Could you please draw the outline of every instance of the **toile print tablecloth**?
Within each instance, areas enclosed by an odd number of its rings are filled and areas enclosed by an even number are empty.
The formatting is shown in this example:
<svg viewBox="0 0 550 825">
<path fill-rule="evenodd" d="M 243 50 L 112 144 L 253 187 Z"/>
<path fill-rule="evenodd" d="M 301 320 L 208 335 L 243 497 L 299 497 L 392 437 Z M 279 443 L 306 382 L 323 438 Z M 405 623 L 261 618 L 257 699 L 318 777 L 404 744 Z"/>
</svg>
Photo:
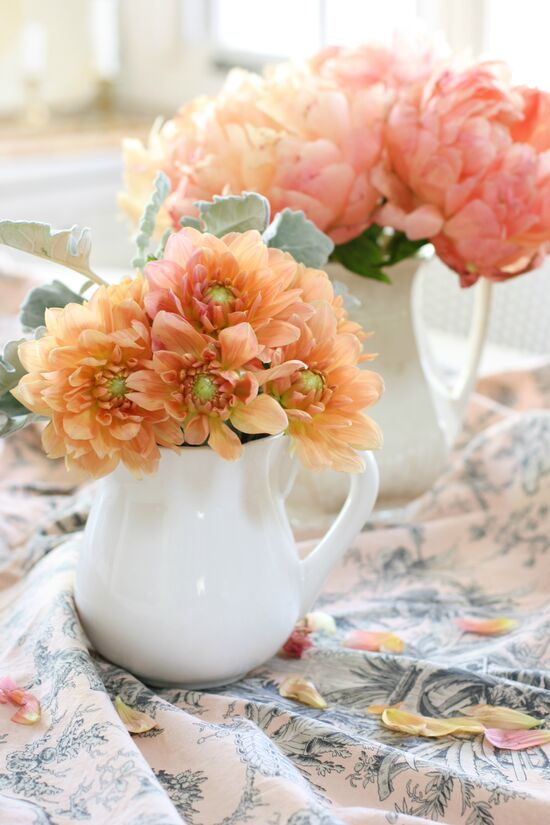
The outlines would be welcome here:
<svg viewBox="0 0 550 825">
<path fill-rule="evenodd" d="M 28 728 L 9 722 L 10 707 L 0 705 L 0 825 L 62 825 L 81 822 L 138 825 L 238 825 L 329 825 L 363 823 L 378 825 L 419 825 L 434 821 L 453 825 L 543 825 L 550 822 L 550 747 L 517 752 L 492 749 L 481 737 L 424 739 L 391 732 L 365 710 L 371 704 L 404 702 L 407 708 L 432 716 L 455 715 L 472 703 L 504 704 L 541 717 L 550 716 L 550 366 L 541 365 L 530 370 L 483 379 L 472 402 L 463 436 L 447 474 L 409 513 L 404 524 L 370 526 L 355 542 L 328 582 L 318 606 L 337 618 L 337 637 L 315 637 L 315 645 L 300 661 L 275 658 L 237 684 L 204 692 L 169 689 L 155 690 L 91 652 L 75 612 L 72 592 L 78 532 L 82 529 L 92 488 L 78 488 L 61 466 L 42 457 L 37 431 L 27 430 L 5 442 L 0 453 L 0 672 L 35 692 L 45 710 L 40 724 Z M 392 630 L 407 642 L 403 654 L 365 653 L 341 647 L 341 639 L 352 629 Z M 330 704 L 324 713 L 278 697 L 278 683 L 290 673 L 307 674 Z M 504 637 L 479 637 L 460 632 L 456 617 L 516 617 L 520 627 Z M 116 695 L 156 718 L 159 728 L 137 737 L 130 737 L 111 704 Z"/>
</svg>

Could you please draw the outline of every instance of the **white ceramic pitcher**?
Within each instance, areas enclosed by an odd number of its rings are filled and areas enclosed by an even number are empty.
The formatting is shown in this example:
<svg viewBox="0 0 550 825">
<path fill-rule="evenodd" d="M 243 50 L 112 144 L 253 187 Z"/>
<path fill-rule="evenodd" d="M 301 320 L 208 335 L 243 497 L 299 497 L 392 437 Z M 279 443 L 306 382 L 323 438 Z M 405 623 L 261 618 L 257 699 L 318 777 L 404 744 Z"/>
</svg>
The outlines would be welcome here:
<svg viewBox="0 0 550 825">
<path fill-rule="evenodd" d="M 366 472 L 350 476 L 348 497 L 336 521 L 314 550 L 303 561 L 299 558 L 283 502 L 295 475 L 286 437 L 274 436 L 246 443 L 241 460 L 227 463 L 208 447 L 184 448 L 180 455 L 164 450 L 157 474 L 137 481 L 123 466 L 99 482 L 81 545 L 74 595 L 82 623 L 93 645 L 101 654 L 151 683 L 201 687 L 230 683 L 274 655 L 290 634 L 296 621 L 310 609 L 327 575 L 362 528 L 375 503 L 378 487 L 378 471 L 372 455 L 365 453 Z"/>
<path fill-rule="evenodd" d="M 368 413 L 380 424 L 384 437 L 384 448 L 376 455 L 380 471 L 380 492 L 376 508 L 383 510 L 401 507 L 428 490 L 446 468 L 476 377 L 489 319 L 491 284 L 483 278 L 475 287 L 474 309 L 469 341 L 466 345 L 461 373 L 451 387 L 439 375 L 426 342 L 419 306 L 419 274 L 425 259 L 418 257 L 402 261 L 389 270 L 392 284 L 381 283 L 357 275 L 333 263 L 327 269 L 333 281 L 343 283 L 357 300 L 349 316 L 375 335 L 368 343 L 368 349 L 379 353 L 376 362 L 364 365 L 381 373 L 385 383 L 385 392 L 381 399 Z M 315 474 L 301 469 L 289 502 L 292 521 L 296 527 L 309 529 L 322 526 L 334 516 L 346 494 L 345 481 L 340 474 L 329 471 Z"/>
</svg>

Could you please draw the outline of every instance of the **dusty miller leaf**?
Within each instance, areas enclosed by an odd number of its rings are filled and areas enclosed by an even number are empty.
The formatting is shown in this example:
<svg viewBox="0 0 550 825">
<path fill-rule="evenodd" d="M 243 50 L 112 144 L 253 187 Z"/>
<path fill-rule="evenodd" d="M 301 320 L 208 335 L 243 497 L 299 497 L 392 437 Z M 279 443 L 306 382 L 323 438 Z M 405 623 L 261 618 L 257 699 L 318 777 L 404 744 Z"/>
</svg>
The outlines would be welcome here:
<svg viewBox="0 0 550 825">
<path fill-rule="evenodd" d="M 214 196 L 213 202 L 200 201 L 196 203 L 205 226 L 206 231 L 218 237 L 234 232 L 243 232 L 253 230 L 263 233 L 269 223 L 270 211 L 269 203 L 265 197 L 255 193 L 244 193 L 239 196 Z"/>
<path fill-rule="evenodd" d="M 290 253 L 296 261 L 313 268 L 322 268 L 327 262 L 330 255 L 334 249 L 334 244 L 331 239 L 315 226 L 313 222 L 306 218 L 302 211 L 293 211 L 287 208 L 278 214 L 264 233 L 264 240 L 269 247 L 274 247 Z"/>
<path fill-rule="evenodd" d="M 59 281 L 55 280 L 52 283 L 34 288 L 30 291 L 21 307 L 20 316 L 20 321 L 25 330 L 33 330 L 45 324 L 45 309 L 52 307 L 63 307 L 70 303 L 82 304 L 85 300 L 81 295 L 74 292 Z"/>
<path fill-rule="evenodd" d="M 145 208 L 140 220 L 138 232 L 136 239 L 136 254 L 132 261 L 132 266 L 139 268 L 143 268 L 147 262 L 147 253 L 151 239 L 155 230 L 157 216 L 170 191 L 171 187 L 170 181 L 167 175 L 160 170 L 155 177 L 154 188 Z"/>
<path fill-rule="evenodd" d="M 102 279 L 91 270 L 89 260 L 91 248 L 91 233 L 89 228 L 74 226 L 69 229 L 55 230 L 48 224 L 38 222 L 2 220 L 0 224 L 0 243 L 59 264 L 80 273 L 96 283 L 103 283 Z"/>
</svg>

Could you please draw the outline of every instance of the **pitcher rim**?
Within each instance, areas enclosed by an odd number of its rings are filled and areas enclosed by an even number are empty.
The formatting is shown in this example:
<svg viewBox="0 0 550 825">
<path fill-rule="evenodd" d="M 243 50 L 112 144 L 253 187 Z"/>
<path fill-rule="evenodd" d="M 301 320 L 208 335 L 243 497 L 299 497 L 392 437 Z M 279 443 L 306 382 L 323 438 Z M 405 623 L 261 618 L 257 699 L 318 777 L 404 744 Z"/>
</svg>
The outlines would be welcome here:
<svg viewBox="0 0 550 825">
<path fill-rule="evenodd" d="M 282 438 L 288 437 L 285 432 L 272 435 L 266 435 L 249 442 L 242 443 L 243 449 L 250 448 L 256 445 L 264 444 L 267 442 L 272 442 Z M 183 444 L 178 446 L 180 450 L 192 450 L 193 454 L 203 451 L 214 452 L 212 448 L 207 444 L 196 446 Z M 159 448 L 161 455 L 170 454 L 178 454 L 175 450 L 159 445 Z"/>
</svg>

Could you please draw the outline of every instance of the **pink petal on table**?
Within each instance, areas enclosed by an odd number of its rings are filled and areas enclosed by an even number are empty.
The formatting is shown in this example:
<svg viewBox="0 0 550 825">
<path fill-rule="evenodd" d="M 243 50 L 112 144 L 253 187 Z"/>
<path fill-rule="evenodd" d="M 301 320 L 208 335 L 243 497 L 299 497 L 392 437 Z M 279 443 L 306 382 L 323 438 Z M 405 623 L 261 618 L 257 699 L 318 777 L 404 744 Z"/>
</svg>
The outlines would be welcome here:
<svg viewBox="0 0 550 825">
<path fill-rule="evenodd" d="M 132 708 L 123 702 L 120 696 L 115 697 L 115 708 L 120 718 L 128 731 L 134 734 L 139 734 L 147 732 L 159 726 L 154 719 L 145 713 Z"/>
<path fill-rule="evenodd" d="M 11 717 L 11 721 L 15 722 L 19 724 L 31 725 L 40 721 L 41 717 L 41 707 L 39 701 L 32 693 L 24 692 L 22 701 L 16 704 L 20 704 L 20 709 Z"/>
<path fill-rule="evenodd" d="M 383 631 L 367 631 L 355 630 L 343 642 L 344 647 L 373 652 L 386 652 L 399 653 L 403 651 L 405 644 L 401 638 L 391 632 Z"/>
<path fill-rule="evenodd" d="M 519 626 L 519 622 L 517 620 L 504 617 L 498 617 L 491 619 L 467 618 L 455 620 L 458 626 L 465 632 L 473 633 L 479 635 L 501 635 L 511 632 Z"/>
<path fill-rule="evenodd" d="M 3 676 L 5 677 L 0 677 L 0 689 L 3 693 L 7 694 L 12 691 L 18 689 L 16 684 L 12 678 L 8 676 Z"/>
<path fill-rule="evenodd" d="M 485 739 L 495 747 L 503 749 L 514 750 L 522 750 L 534 747 L 542 746 L 550 743 L 550 730 L 504 730 L 493 728 L 489 728 L 485 730 Z"/>
</svg>

